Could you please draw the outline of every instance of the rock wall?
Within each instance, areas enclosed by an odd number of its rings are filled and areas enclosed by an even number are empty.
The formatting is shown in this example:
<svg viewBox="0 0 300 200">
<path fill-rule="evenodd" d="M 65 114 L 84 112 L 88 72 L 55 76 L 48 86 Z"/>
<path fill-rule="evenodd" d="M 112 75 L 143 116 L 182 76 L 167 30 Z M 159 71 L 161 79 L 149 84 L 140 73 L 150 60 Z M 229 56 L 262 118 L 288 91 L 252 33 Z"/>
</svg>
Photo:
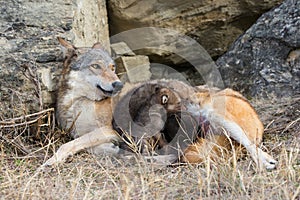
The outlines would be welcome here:
<svg viewBox="0 0 300 200">
<path fill-rule="evenodd" d="M 8 1 L 0 0 L 0 119 L 28 113 L 53 105 L 55 99 L 56 83 L 59 76 L 62 56 L 56 37 L 61 36 L 73 42 L 78 46 L 89 46 L 98 41 L 102 43 L 104 48 L 109 49 L 109 37 L 108 24 L 105 0 L 12 0 Z M 226 85 L 242 91 L 246 94 L 255 95 L 272 92 L 281 95 L 287 95 L 299 92 L 299 29 L 299 1 L 287 0 L 279 7 L 264 15 L 242 36 L 238 39 L 226 54 L 219 59 L 217 63 L 225 81 Z M 193 38 L 206 48 L 211 55 L 216 57 L 224 53 L 231 42 L 240 34 L 255 22 L 262 13 L 281 2 L 281 0 L 234 0 L 174 1 L 168 0 L 164 1 L 154 0 L 145 1 L 127 0 L 109 0 L 108 10 L 111 35 L 130 29 L 147 26 L 151 26 L 174 29 Z M 185 59 L 168 54 L 168 51 L 181 53 L 191 60 L 197 63 L 200 57 L 189 57 L 188 52 L 193 50 L 195 44 L 183 38 L 179 41 L 173 34 L 162 34 L 156 32 L 155 39 L 149 41 L 150 46 L 157 44 L 161 46 L 161 51 L 157 50 L 145 49 L 137 53 L 157 55 L 151 57 L 152 60 L 156 58 L 163 63 L 171 63 L 175 66 L 184 66 Z M 185 72 L 190 82 L 199 83 L 198 78 L 192 70 Z M 165 76 L 166 71 L 159 71 L 161 65 L 151 68 L 152 73 Z M 141 41 L 145 42 L 148 39 L 145 34 L 135 38 L 133 42 Z M 179 75 L 171 71 L 166 73 L 171 77 Z M 210 56 L 204 53 L 203 62 L 211 62 L 205 58 Z M 203 69 L 203 74 L 210 74 L 209 70 Z M 186 48 L 181 44 L 187 44 Z"/>
<path fill-rule="evenodd" d="M 32 111 L 40 110 L 40 97 L 46 103 L 52 103 L 52 95 L 45 95 L 49 91 L 50 94 L 56 88 L 49 88 L 49 90 L 42 85 L 38 86 L 33 82 L 33 79 L 39 80 L 36 83 L 41 83 L 37 70 L 41 70 L 47 72 L 53 72 L 57 71 L 58 65 L 60 58 L 60 51 L 57 45 L 56 36 L 63 34 L 68 35 L 72 27 L 72 3 L 70 0 L 64 1 L 43 1 L 35 2 L 24 0 L 14 0 L 10 1 L 1 1 L 0 30 L 0 94 L 0 117 L 5 118 L 12 117 L 16 115 L 26 114 Z M 55 79 L 57 74 L 48 74 L 47 80 Z M 25 71 L 26 66 L 31 68 L 31 75 Z M 32 77 L 27 79 L 24 73 Z M 42 97 L 41 90 L 43 90 L 44 98 Z"/>
<path fill-rule="evenodd" d="M 110 52 L 109 34 L 108 23 L 106 4 L 106 0 L 77 0 L 77 4 L 76 4 L 74 16 L 73 27 L 72 31 L 74 34 L 74 42 L 73 42 L 75 46 L 81 46 L 85 47 L 88 46 L 92 46 L 96 42 L 100 42 L 107 51 Z"/>
<path fill-rule="evenodd" d="M 53 106 L 55 102 L 55 93 L 57 80 L 60 74 L 60 69 L 62 58 L 62 54 L 57 41 L 57 36 L 63 37 L 73 42 L 79 46 L 89 46 L 98 41 L 102 42 L 104 48 L 109 49 L 109 41 L 106 8 L 105 0 L 40 0 L 36 1 L 26 0 L 9 0 L 11 1 L 0 0 L 0 67 L 0 118 L 7 118 L 40 110 L 49 106 Z"/>
<path fill-rule="evenodd" d="M 270 96 L 274 95 L 278 97 L 285 97 L 300 94 L 300 1 L 294 0 L 286 0 L 281 5 L 262 15 L 253 26 L 249 29 L 230 47 L 229 51 L 216 61 L 226 85 L 234 88 L 249 96 Z"/>
<path fill-rule="evenodd" d="M 108 4 L 109 9 L 110 29 L 112 35 L 131 29 L 150 26 L 164 28 L 170 28 L 178 31 L 181 33 L 191 37 L 201 44 L 208 52 L 213 57 L 217 57 L 225 53 L 228 48 L 235 39 L 254 23 L 259 16 L 263 13 L 282 2 L 282 0 L 202 0 L 187 0 L 183 1 L 177 0 L 167 0 L 163 1 L 157 0 L 140 1 L 136 0 L 110 0 Z M 145 51 L 142 53 L 152 54 L 156 55 L 156 51 Z M 164 56 L 163 53 L 158 56 Z M 157 40 L 163 40 L 159 38 Z"/>
</svg>

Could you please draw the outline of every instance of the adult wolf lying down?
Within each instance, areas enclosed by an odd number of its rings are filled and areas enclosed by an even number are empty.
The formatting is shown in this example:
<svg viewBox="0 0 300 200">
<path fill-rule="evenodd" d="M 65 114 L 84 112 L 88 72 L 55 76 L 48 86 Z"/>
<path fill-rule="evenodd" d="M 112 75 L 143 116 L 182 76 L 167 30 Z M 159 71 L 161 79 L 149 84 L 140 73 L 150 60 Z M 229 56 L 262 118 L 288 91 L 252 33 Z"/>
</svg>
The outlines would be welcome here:
<svg viewBox="0 0 300 200">
<path fill-rule="evenodd" d="M 180 137 L 176 137 L 178 131 L 186 132 L 178 127 L 182 124 L 176 121 L 178 114 L 188 123 L 193 126 L 188 134 L 191 138 L 187 145 L 180 145 L 182 154 L 177 154 L 182 162 L 200 163 L 207 154 L 217 154 L 221 148 L 230 148 L 229 137 L 245 147 L 259 167 L 270 169 L 275 168 L 276 161 L 268 154 L 260 149 L 257 145 L 261 142 L 263 134 L 263 126 L 254 109 L 242 95 L 230 89 L 220 90 L 197 87 L 193 88 L 181 82 L 172 80 L 158 80 L 132 85 L 128 85 L 121 90 L 123 86 L 115 73 L 115 65 L 110 56 L 103 50 L 99 44 L 95 44 L 92 48 L 77 48 L 59 37 L 59 40 L 65 53 L 64 67 L 60 82 L 57 104 L 57 117 L 61 126 L 69 130 L 74 139 L 60 147 L 57 151 L 44 165 L 50 165 L 64 161 L 67 157 L 85 149 L 94 154 L 101 154 L 105 153 L 118 154 L 124 143 L 128 145 L 128 138 L 119 130 L 128 131 L 128 126 L 124 123 L 118 124 L 118 120 L 114 120 L 114 129 L 112 124 L 113 114 L 115 107 L 124 109 L 124 101 L 130 99 L 131 103 L 127 108 L 133 120 L 129 121 L 138 124 L 137 128 L 131 130 L 133 135 L 142 140 L 142 145 L 152 144 L 153 150 L 161 149 L 162 154 L 176 154 L 170 148 L 169 142 L 173 141 L 180 142 Z M 115 119 L 122 118 L 122 112 L 115 112 Z M 151 133 L 145 133 L 140 127 L 146 127 Z M 152 137 L 140 137 L 146 134 L 150 134 Z M 154 127 L 150 124 L 151 120 L 155 123 Z M 173 129 L 173 125 L 178 128 Z"/>
</svg>

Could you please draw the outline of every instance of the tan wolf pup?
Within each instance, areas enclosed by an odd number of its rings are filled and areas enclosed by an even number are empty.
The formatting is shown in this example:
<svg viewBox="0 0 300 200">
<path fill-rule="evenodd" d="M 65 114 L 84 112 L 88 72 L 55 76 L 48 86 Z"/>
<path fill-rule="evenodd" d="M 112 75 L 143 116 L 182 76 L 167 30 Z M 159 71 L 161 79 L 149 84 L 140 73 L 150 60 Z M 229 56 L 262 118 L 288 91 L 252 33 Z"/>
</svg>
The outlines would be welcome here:
<svg viewBox="0 0 300 200">
<path fill-rule="evenodd" d="M 264 129 L 263 125 L 254 109 L 247 100 L 239 93 L 230 89 L 216 91 L 212 91 L 204 88 L 198 87 L 198 91 L 190 98 L 194 103 L 188 107 L 189 112 L 197 119 L 203 122 L 207 121 L 213 133 L 213 137 L 208 136 L 205 138 L 199 138 L 194 144 L 189 146 L 185 151 L 183 158 L 183 160 L 192 163 L 198 163 L 205 159 L 208 155 L 217 156 L 225 149 L 232 149 L 233 145 L 230 141 L 229 138 L 246 149 L 259 168 L 274 169 L 277 162 L 272 157 L 272 156 L 265 152 L 260 148 L 258 146 L 262 141 Z"/>
</svg>

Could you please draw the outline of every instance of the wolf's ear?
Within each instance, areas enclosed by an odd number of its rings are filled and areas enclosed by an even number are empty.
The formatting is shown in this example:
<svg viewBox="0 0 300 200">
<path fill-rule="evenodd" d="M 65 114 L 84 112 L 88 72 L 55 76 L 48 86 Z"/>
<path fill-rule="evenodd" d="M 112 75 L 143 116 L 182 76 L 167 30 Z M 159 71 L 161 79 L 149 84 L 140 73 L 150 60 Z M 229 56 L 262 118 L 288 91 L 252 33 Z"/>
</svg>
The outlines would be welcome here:
<svg viewBox="0 0 300 200">
<path fill-rule="evenodd" d="M 76 49 L 76 47 L 75 47 L 71 44 L 62 38 L 61 37 L 57 37 L 57 38 L 59 42 L 62 46 L 63 47 L 69 49 Z"/>
<path fill-rule="evenodd" d="M 76 51 L 77 53 L 76 49 L 78 49 L 73 45 L 68 42 L 62 38 L 61 37 L 57 37 L 57 39 L 60 44 L 61 49 L 63 53 L 65 59 L 71 58 L 77 55 Z"/>
<path fill-rule="evenodd" d="M 72 60 L 77 57 L 77 53 L 76 53 L 77 51 L 76 50 L 77 48 L 62 38 L 61 37 L 57 37 L 58 40 L 61 45 L 62 50 L 64 58 L 64 68 L 67 70 L 69 70 L 69 66 Z"/>
<path fill-rule="evenodd" d="M 62 51 L 65 57 L 69 55 L 65 55 L 68 54 L 70 52 L 75 52 L 76 48 L 76 47 L 68 42 L 62 38 L 61 37 L 57 37 L 58 40 L 61 46 Z"/>
<path fill-rule="evenodd" d="M 96 43 L 91 47 L 94 49 L 101 49 L 102 47 L 102 45 L 98 42 Z"/>
</svg>

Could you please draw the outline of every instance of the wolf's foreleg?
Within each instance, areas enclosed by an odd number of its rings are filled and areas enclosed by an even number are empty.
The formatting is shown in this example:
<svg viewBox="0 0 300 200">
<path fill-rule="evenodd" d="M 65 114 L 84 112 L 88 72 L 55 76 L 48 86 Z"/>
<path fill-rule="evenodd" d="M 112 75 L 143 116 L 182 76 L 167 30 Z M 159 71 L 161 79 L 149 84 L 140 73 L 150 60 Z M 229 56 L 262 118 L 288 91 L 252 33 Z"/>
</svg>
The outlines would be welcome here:
<svg viewBox="0 0 300 200">
<path fill-rule="evenodd" d="M 82 150 L 97 146 L 102 144 L 109 143 L 115 140 L 118 140 L 118 137 L 115 132 L 111 127 L 103 127 L 96 129 L 93 131 L 83 135 L 69 142 L 62 145 L 53 156 L 44 163 L 43 166 L 48 166 L 59 163 L 64 162 L 66 158 Z"/>
</svg>

